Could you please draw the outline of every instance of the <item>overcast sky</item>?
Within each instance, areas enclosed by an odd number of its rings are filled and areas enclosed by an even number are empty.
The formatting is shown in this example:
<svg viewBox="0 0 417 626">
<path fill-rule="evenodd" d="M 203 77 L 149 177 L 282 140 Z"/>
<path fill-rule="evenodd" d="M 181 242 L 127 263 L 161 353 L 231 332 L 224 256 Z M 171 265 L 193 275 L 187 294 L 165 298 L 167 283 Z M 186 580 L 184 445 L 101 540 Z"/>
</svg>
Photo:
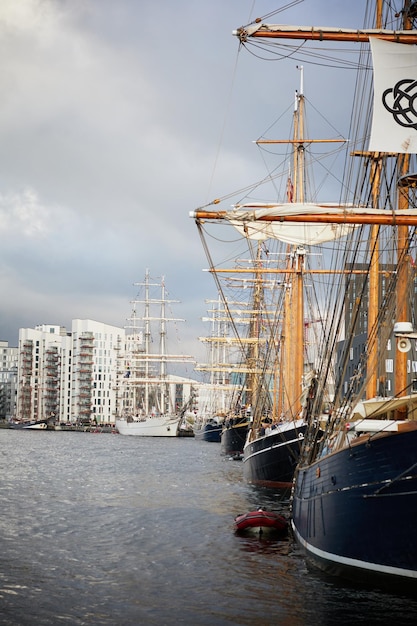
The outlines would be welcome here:
<svg viewBox="0 0 417 626">
<path fill-rule="evenodd" d="M 232 30 L 287 3 L 270 0 L 0 0 L 0 338 L 17 346 L 18 329 L 45 323 L 70 327 L 72 318 L 89 318 L 123 327 L 137 289 L 132 284 L 142 281 L 147 267 L 153 279 L 164 274 L 170 297 L 182 301 L 176 313 L 188 321 L 181 329 L 186 352 L 193 354 L 202 348 L 195 339 L 203 333 L 200 318 L 206 314 L 205 299 L 217 295 L 212 277 L 201 270 L 208 266 L 195 224 L 188 212 L 209 201 L 264 177 L 266 169 L 253 143 L 292 100 L 299 79 L 295 71 L 296 60 L 265 61 L 240 48 Z M 361 26 L 362 0 L 305 0 L 268 21 L 307 25 Z M 343 95 L 345 73 L 336 89 L 313 67 L 305 71 L 305 85 L 310 98 L 333 109 L 335 124 Z"/>
</svg>

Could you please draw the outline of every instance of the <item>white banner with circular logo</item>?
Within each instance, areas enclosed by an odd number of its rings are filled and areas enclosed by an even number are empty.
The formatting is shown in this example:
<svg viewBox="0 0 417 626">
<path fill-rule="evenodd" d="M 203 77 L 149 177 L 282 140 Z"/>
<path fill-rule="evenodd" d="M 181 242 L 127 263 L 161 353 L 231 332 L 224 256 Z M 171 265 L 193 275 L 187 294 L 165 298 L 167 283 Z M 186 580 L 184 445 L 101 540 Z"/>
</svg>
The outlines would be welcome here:
<svg viewBox="0 0 417 626">
<path fill-rule="evenodd" d="M 369 151 L 404 153 L 417 153 L 417 47 L 412 45 L 393 43 L 371 37 L 370 40 L 373 58 L 374 74 L 374 106 L 372 128 L 369 146 Z"/>
</svg>

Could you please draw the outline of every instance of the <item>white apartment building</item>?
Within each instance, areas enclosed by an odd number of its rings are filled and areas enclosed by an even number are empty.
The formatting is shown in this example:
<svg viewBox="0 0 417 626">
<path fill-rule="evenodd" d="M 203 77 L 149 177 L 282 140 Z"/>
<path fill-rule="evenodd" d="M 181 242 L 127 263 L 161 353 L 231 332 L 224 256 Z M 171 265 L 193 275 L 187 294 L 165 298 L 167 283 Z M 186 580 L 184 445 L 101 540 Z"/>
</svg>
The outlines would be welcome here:
<svg viewBox="0 0 417 626">
<path fill-rule="evenodd" d="M 18 363 L 18 389 L 16 415 L 17 419 L 44 419 L 48 418 L 61 419 L 60 390 L 65 384 L 62 378 L 62 356 L 64 349 L 69 350 L 71 341 L 65 328 L 57 325 L 40 325 L 33 328 L 23 328 L 19 330 Z"/>
<path fill-rule="evenodd" d="M 4 420 L 8 421 L 14 416 L 16 409 L 17 385 L 18 357 L 18 347 L 9 347 L 8 341 L 0 341 L 0 420 Z"/>
<path fill-rule="evenodd" d="M 125 329 L 90 320 L 83 320 L 77 319 L 72 321 L 72 332 L 71 394 L 70 403 L 72 419 L 94 419 L 98 424 L 109 423 L 114 423 L 116 412 L 116 380 L 118 368 L 118 352 L 125 339 Z"/>
<path fill-rule="evenodd" d="M 64 328 L 56 325 L 41 325 L 31 329 L 20 329 L 19 334 L 18 361 L 18 390 L 16 415 L 20 419 L 43 419 L 50 418 L 55 422 L 71 422 L 94 419 L 99 423 L 114 423 L 116 401 L 115 392 L 115 380 L 117 368 L 117 348 L 124 339 L 125 329 L 95 321 L 77 319 L 72 321 L 71 333 Z"/>
</svg>

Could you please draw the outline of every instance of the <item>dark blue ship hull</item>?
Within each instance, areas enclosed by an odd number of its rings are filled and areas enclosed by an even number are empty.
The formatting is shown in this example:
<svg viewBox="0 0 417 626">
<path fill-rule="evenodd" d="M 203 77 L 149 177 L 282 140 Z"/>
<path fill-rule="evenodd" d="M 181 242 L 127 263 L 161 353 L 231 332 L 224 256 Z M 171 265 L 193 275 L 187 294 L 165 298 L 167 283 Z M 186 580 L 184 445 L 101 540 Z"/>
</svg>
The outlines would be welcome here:
<svg viewBox="0 0 417 626">
<path fill-rule="evenodd" d="M 215 427 L 208 425 L 206 425 L 204 429 L 203 438 L 204 441 L 219 443 L 221 440 L 221 426 L 217 426 Z"/>
<path fill-rule="evenodd" d="M 248 432 L 249 426 L 248 422 L 243 422 L 241 423 L 233 424 L 224 427 L 221 436 L 221 453 L 225 455 L 236 457 L 242 455 Z"/>
<path fill-rule="evenodd" d="M 417 589 L 417 429 L 407 432 L 381 435 L 370 438 L 364 436 L 361 441 L 316 461 L 307 467 L 301 467 L 297 470 L 292 498 L 292 523 L 296 538 L 305 549 L 308 559 L 323 570 L 360 582 L 381 584 L 399 582 L 401 587 L 412 585 Z"/>
<path fill-rule="evenodd" d="M 268 486 L 287 486 L 292 483 L 296 466 L 298 462 L 306 426 L 292 427 L 284 431 L 277 429 L 246 444 L 244 448 L 243 461 L 243 468 L 244 478 L 251 483 Z"/>
<path fill-rule="evenodd" d="M 194 434 L 195 438 L 203 440 L 209 442 L 220 443 L 221 439 L 222 425 L 214 421 L 210 421 L 205 424 L 201 429 L 194 430 Z"/>
</svg>

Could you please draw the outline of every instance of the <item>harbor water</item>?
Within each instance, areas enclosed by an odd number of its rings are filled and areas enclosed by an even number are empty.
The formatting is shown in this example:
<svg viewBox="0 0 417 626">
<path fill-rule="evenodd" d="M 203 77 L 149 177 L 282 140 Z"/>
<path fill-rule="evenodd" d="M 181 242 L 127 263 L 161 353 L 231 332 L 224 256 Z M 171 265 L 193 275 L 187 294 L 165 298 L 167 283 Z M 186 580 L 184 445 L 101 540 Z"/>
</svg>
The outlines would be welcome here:
<svg viewBox="0 0 417 626">
<path fill-rule="evenodd" d="M 284 540 L 236 536 L 232 521 L 237 514 L 260 507 L 288 515 L 288 493 L 251 487 L 242 480 L 242 464 L 220 456 L 220 445 L 188 438 L 153 439 L 94 433 L 17 431 L 1 429 L 0 434 L 0 504 L 1 508 L 0 593 L 0 624 L 17 625 L 171 625 L 307 625 L 390 624 L 409 625 L 417 623 L 417 599 L 381 591 L 357 589 L 309 570 L 290 533 Z"/>
</svg>

